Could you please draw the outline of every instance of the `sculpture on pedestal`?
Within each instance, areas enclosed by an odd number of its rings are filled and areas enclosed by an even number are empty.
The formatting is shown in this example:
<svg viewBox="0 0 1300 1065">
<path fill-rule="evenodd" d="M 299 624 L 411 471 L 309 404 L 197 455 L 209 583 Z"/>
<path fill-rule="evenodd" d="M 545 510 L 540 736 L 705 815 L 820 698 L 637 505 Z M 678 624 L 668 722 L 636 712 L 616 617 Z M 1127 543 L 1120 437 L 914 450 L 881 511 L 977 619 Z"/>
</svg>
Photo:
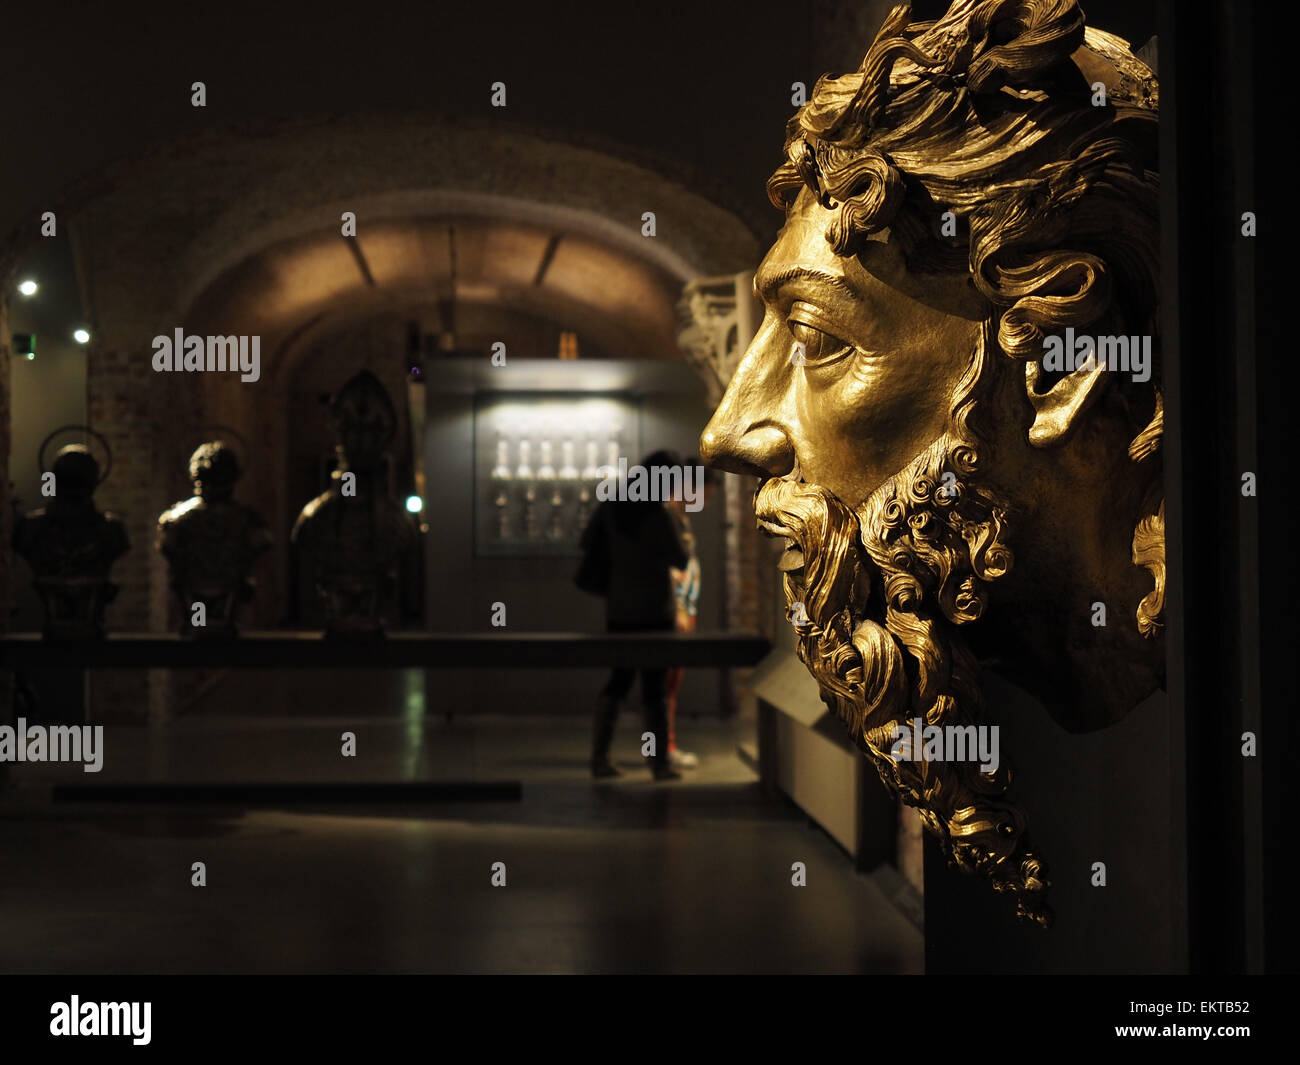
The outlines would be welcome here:
<svg viewBox="0 0 1300 1065">
<path fill-rule="evenodd" d="M 271 535 L 260 513 L 233 500 L 234 487 L 242 472 L 235 452 L 220 440 L 201 444 L 190 458 L 188 469 L 195 495 L 170 507 L 159 516 L 157 546 L 169 563 L 171 586 L 181 606 L 181 634 L 189 637 L 226 638 L 236 635 L 239 606 L 252 598 L 255 586 L 249 574 L 256 559 L 271 546 Z"/>
<path fill-rule="evenodd" d="M 754 501 L 760 526 L 787 545 L 779 563 L 801 658 L 886 785 L 917 809 L 951 861 L 1014 896 L 1020 916 L 1046 926 L 1047 866 L 1028 838 L 1026 813 L 1009 798 L 1010 770 L 928 751 L 930 730 L 973 736 L 987 722 L 976 661 L 990 652 L 1071 732 L 1105 727 L 1163 685 L 1164 510 L 1161 465 L 1156 78 L 1120 38 L 1091 29 L 1074 0 L 958 0 L 939 21 L 911 24 L 906 5 L 893 9 L 857 72 L 821 81 L 787 128 L 786 159 L 767 187 L 787 221 L 755 277 L 767 314 L 700 441 L 707 463 L 765 479 Z"/>
<path fill-rule="evenodd" d="M 53 639 L 102 638 L 104 609 L 116 596 L 118 586 L 107 580 L 114 561 L 129 549 L 124 523 L 110 513 L 97 510 L 92 495 L 102 480 L 99 464 L 86 446 L 74 443 L 59 450 L 49 471 L 43 468 L 42 490 L 51 493 L 49 505 L 17 519 L 14 532 L 14 551 L 32 566 L 34 582 L 45 612 L 44 636 Z"/>
<path fill-rule="evenodd" d="M 381 615 L 384 598 L 393 589 L 402 559 L 414 542 L 415 530 L 407 514 L 389 497 L 385 475 L 385 452 L 397 429 L 396 411 L 384 387 L 372 373 L 362 370 L 347 382 L 334 397 L 329 408 L 330 425 L 336 436 L 337 468 L 332 472 L 330 488 L 303 507 L 292 533 L 325 607 L 329 635 L 381 636 L 387 620 Z"/>
</svg>

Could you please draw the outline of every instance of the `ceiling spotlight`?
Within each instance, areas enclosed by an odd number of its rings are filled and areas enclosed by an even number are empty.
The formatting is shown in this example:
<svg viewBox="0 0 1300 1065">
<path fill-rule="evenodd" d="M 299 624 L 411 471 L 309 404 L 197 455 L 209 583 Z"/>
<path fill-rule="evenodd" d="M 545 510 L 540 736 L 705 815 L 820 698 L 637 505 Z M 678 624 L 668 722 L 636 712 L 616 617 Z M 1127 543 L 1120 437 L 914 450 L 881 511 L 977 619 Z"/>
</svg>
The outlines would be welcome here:
<svg viewBox="0 0 1300 1065">
<path fill-rule="evenodd" d="M 20 293 L 24 296 L 30 297 L 38 291 L 38 284 L 33 280 L 28 279 L 21 282 L 18 287 Z"/>
<path fill-rule="evenodd" d="M 87 343 L 90 338 L 89 332 L 84 329 L 78 329 L 73 332 L 73 337 L 78 343 L 83 344 Z"/>
</svg>

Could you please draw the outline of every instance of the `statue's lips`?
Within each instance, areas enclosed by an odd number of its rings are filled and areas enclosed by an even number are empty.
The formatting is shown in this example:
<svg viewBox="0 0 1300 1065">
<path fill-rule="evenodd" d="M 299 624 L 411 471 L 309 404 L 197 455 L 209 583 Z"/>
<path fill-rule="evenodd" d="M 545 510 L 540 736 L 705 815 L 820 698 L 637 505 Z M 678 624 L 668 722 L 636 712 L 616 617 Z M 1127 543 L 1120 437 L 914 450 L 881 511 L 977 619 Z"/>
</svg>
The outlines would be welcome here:
<svg viewBox="0 0 1300 1065">
<path fill-rule="evenodd" d="M 777 569 L 782 572 L 792 572 L 802 569 L 805 563 L 805 558 L 803 552 L 792 540 L 788 540 L 787 545 L 777 563 Z"/>
<path fill-rule="evenodd" d="M 805 564 L 805 557 L 801 548 L 784 527 L 778 524 L 760 519 L 759 522 L 760 528 L 766 535 L 782 540 L 784 544 L 784 550 L 777 563 L 777 569 L 781 572 L 793 572 L 802 568 Z"/>
</svg>

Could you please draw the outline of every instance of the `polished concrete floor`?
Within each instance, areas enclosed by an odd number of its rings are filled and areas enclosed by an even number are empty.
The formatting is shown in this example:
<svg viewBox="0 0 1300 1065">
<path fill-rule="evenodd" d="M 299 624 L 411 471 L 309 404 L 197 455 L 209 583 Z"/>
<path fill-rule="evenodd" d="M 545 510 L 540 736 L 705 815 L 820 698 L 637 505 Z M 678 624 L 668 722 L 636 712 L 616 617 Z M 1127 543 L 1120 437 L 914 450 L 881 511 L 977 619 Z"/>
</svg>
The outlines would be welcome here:
<svg viewBox="0 0 1300 1065">
<path fill-rule="evenodd" d="M 922 969 L 922 935 L 886 897 L 880 878 L 856 873 L 841 850 L 788 803 L 763 797 L 753 774 L 736 753 L 737 727 L 731 723 L 682 721 L 683 742 L 702 755 L 702 766 L 680 782 L 653 784 L 636 748 L 641 724 L 630 715 L 622 722 L 616 753 L 626 776 L 596 783 L 586 774 L 587 723 L 573 719 L 425 717 L 415 702 L 349 715 L 360 702 L 340 684 L 334 716 L 256 716 L 207 708 L 160 728 L 118 726 L 108 731 L 103 772 L 91 775 L 69 766 L 13 765 L 0 800 L 0 970 L 12 973 L 576 972 L 581 973 L 916 973 Z M 353 782 L 356 791 L 327 805 L 284 805 L 54 801 L 56 783 L 271 781 Z M 518 781 L 520 801 L 369 802 L 364 784 L 414 780 Z M 357 757 L 340 756 L 343 731 L 357 733 Z M 807 887 L 791 885 L 793 862 L 806 864 Z M 206 887 L 191 886 L 193 862 L 206 864 Z M 505 886 L 492 886 L 493 863 L 505 863 Z"/>
</svg>

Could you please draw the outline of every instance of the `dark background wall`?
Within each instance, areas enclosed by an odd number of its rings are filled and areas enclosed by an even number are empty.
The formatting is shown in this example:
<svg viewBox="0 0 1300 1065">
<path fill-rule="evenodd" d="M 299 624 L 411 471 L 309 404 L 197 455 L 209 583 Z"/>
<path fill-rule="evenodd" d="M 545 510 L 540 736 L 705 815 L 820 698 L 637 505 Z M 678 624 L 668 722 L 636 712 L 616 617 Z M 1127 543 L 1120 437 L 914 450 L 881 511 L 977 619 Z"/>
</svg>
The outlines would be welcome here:
<svg viewBox="0 0 1300 1065">
<path fill-rule="evenodd" d="M 5 78 L 22 102 L 0 115 L 0 135 L 24 161 L 0 174 L 0 232 L 50 205 L 70 179 L 132 156 L 143 145 L 226 123 L 253 123 L 306 115 L 410 112 L 505 121 L 623 143 L 632 158 L 656 157 L 743 205 L 756 223 L 774 231 L 778 217 L 766 203 L 761 183 L 778 159 L 792 81 L 813 78 L 808 47 L 816 29 L 802 7 L 762 0 L 752 4 L 612 8 L 603 4 L 469 4 L 282 7 L 239 3 L 185 8 L 159 3 L 77 8 L 32 6 L 9 12 L 5 36 Z M 490 85 L 500 79 L 509 87 L 506 109 L 489 107 Z M 207 109 L 190 107 L 190 85 L 199 79 L 208 85 Z M 753 133 L 736 135 L 738 120 Z"/>
<path fill-rule="evenodd" d="M 305 115 L 410 112 L 506 121 L 624 144 L 630 157 L 652 160 L 687 175 L 770 237 L 780 220 L 767 203 L 762 183 L 778 158 L 794 80 L 812 84 L 822 72 L 855 69 L 890 3 L 835 0 L 755 0 L 744 4 L 661 4 L 620 8 L 598 3 L 314 6 L 304 8 L 244 3 L 180 6 L 158 2 L 104 6 L 20 5 L 6 13 L 3 71 L 15 104 L 0 114 L 0 138 L 22 162 L 0 172 L 0 233 L 56 204 L 68 182 L 136 154 L 142 146 L 226 123 L 252 124 Z M 1084 5 L 1089 21 L 1141 45 L 1155 32 L 1152 4 L 1108 1 Z M 508 108 L 489 107 L 490 84 L 500 79 L 508 85 Z M 915 18 L 934 18 L 947 4 L 928 0 L 914 5 Z M 190 107 L 190 84 L 207 84 L 208 107 Z"/>
</svg>

